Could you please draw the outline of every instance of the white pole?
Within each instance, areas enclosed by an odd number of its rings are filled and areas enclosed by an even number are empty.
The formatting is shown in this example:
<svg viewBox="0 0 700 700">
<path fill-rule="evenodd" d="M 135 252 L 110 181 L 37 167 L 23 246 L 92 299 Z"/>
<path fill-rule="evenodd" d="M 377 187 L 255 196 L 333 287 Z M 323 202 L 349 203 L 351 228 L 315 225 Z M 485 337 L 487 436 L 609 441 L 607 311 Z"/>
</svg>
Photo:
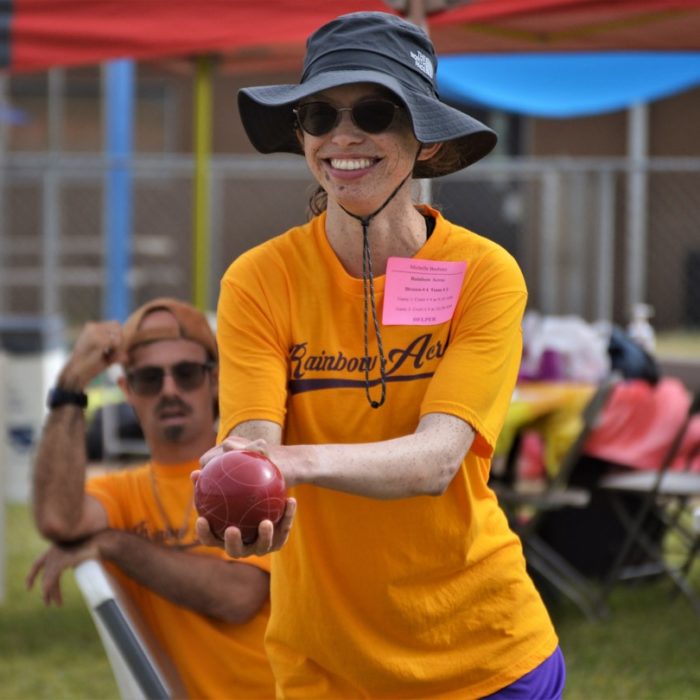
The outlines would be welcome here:
<svg viewBox="0 0 700 700">
<path fill-rule="evenodd" d="M 613 311 L 613 284 L 615 247 L 614 243 L 615 191 L 614 175 L 607 170 L 600 173 L 598 183 L 599 183 L 598 194 L 599 205 L 597 255 L 598 284 L 596 286 L 596 301 L 595 308 L 596 320 L 612 321 Z"/>
<path fill-rule="evenodd" d="M 635 104 L 628 111 L 628 166 L 626 255 L 627 265 L 627 292 L 626 299 L 628 313 L 634 304 L 646 302 L 647 226 L 648 222 L 647 211 L 648 196 L 646 167 L 648 155 L 648 108 L 646 104 Z"/>
<path fill-rule="evenodd" d="M 5 473 L 8 468 L 7 463 L 7 427 L 5 418 L 6 408 L 5 392 L 6 386 L 6 355 L 0 351 L 0 387 L 2 387 L 2 400 L 0 400 L 0 605 L 5 602 L 7 593 L 6 580 L 7 576 L 6 557 L 6 502 Z"/>
<path fill-rule="evenodd" d="M 548 168 L 544 174 L 541 190 L 541 233 L 539 239 L 540 248 L 539 253 L 539 307 L 541 313 L 550 315 L 558 312 L 560 299 L 559 288 L 559 249 L 560 205 L 560 173 L 554 168 Z"/>
</svg>

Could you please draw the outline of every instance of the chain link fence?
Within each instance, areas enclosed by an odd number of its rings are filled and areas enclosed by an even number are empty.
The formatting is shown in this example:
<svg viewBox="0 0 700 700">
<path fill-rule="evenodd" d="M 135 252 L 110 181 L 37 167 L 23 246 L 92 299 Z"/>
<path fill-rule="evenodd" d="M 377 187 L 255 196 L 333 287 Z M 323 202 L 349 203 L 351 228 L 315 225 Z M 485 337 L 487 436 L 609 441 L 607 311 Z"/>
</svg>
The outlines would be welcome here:
<svg viewBox="0 0 700 700">
<path fill-rule="evenodd" d="M 626 159 L 494 159 L 431 183 L 431 199 L 450 219 L 501 243 L 520 261 L 530 290 L 530 307 L 549 314 L 576 314 L 588 320 L 606 319 L 625 323 L 632 303 L 642 301 L 655 307 L 654 325 L 661 330 L 700 327 L 700 159 L 684 158 L 653 159 L 635 164 Z M 111 164 L 100 155 L 10 153 L 5 156 L 0 216 L 0 314 L 61 315 L 69 329 L 102 316 L 108 260 L 105 253 L 105 182 Z M 228 264 L 241 252 L 304 220 L 312 183 L 302 158 L 283 156 L 213 157 L 210 184 L 210 306 L 215 308 L 219 280 Z M 133 216 L 128 284 L 134 306 L 160 294 L 192 299 L 194 164 L 190 156 L 137 157 L 129 163 L 133 189 Z"/>
</svg>

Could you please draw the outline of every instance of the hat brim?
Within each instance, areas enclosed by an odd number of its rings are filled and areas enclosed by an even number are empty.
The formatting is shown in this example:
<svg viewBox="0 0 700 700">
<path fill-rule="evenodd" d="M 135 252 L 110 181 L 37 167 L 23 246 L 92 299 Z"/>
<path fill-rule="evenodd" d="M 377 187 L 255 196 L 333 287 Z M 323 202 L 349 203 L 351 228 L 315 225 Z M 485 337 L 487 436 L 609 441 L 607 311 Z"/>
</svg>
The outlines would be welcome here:
<svg viewBox="0 0 700 700">
<path fill-rule="evenodd" d="M 284 152 L 303 154 L 297 135 L 293 109 L 300 100 L 322 91 L 348 84 L 370 83 L 382 86 L 395 94 L 407 109 L 416 139 L 423 144 L 451 142 L 457 157 L 428 163 L 418 160 L 414 173 L 414 177 L 433 177 L 445 175 L 468 166 L 482 158 L 492 150 L 497 140 L 496 134 L 483 123 L 429 95 L 408 89 L 396 79 L 383 72 L 368 70 L 323 71 L 301 84 L 264 86 L 243 88 L 239 91 L 238 102 L 242 123 L 253 146 L 262 153 Z"/>
</svg>

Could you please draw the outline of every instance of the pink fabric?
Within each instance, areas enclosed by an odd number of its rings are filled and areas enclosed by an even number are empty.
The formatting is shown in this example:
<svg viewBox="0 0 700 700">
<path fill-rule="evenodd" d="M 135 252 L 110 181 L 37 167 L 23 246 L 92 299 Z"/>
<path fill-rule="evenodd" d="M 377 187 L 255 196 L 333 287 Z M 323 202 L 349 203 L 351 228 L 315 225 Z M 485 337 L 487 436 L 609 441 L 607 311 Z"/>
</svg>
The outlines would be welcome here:
<svg viewBox="0 0 700 700">
<path fill-rule="evenodd" d="M 677 379 L 669 377 L 661 379 L 655 387 L 642 380 L 628 380 L 617 385 L 601 415 L 598 426 L 594 429 L 586 443 L 584 451 L 587 455 L 633 468 L 650 470 L 660 468 L 674 438 L 685 421 L 691 398 L 683 383 Z"/>
<path fill-rule="evenodd" d="M 693 417 L 690 422 L 686 433 L 682 442 L 677 456 L 672 463 L 673 470 L 688 470 L 700 472 L 700 415 Z"/>
</svg>

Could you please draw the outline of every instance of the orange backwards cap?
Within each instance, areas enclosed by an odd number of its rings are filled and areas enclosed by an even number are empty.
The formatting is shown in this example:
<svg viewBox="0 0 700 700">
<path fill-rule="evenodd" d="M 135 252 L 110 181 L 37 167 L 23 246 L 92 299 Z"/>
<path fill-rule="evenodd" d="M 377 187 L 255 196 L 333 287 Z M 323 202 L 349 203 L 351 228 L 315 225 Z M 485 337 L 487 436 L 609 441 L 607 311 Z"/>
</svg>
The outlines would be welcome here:
<svg viewBox="0 0 700 700">
<path fill-rule="evenodd" d="M 161 297 L 153 300 L 143 305 L 134 311 L 125 322 L 123 327 L 124 349 L 128 353 L 139 345 L 163 340 L 182 339 L 193 341 L 203 346 L 212 360 L 217 360 L 218 356 L 216 338 L 207 318 L 202 312 L 189 304 L 169 297 Z M 159 327 L 152 327 L 145 330 L 140 330 L 140 326 L 144 318 L 151 312 L 163 310 L 170 312 L 177 321 L 177 327 L 170 324 Z"/>
</svg>

